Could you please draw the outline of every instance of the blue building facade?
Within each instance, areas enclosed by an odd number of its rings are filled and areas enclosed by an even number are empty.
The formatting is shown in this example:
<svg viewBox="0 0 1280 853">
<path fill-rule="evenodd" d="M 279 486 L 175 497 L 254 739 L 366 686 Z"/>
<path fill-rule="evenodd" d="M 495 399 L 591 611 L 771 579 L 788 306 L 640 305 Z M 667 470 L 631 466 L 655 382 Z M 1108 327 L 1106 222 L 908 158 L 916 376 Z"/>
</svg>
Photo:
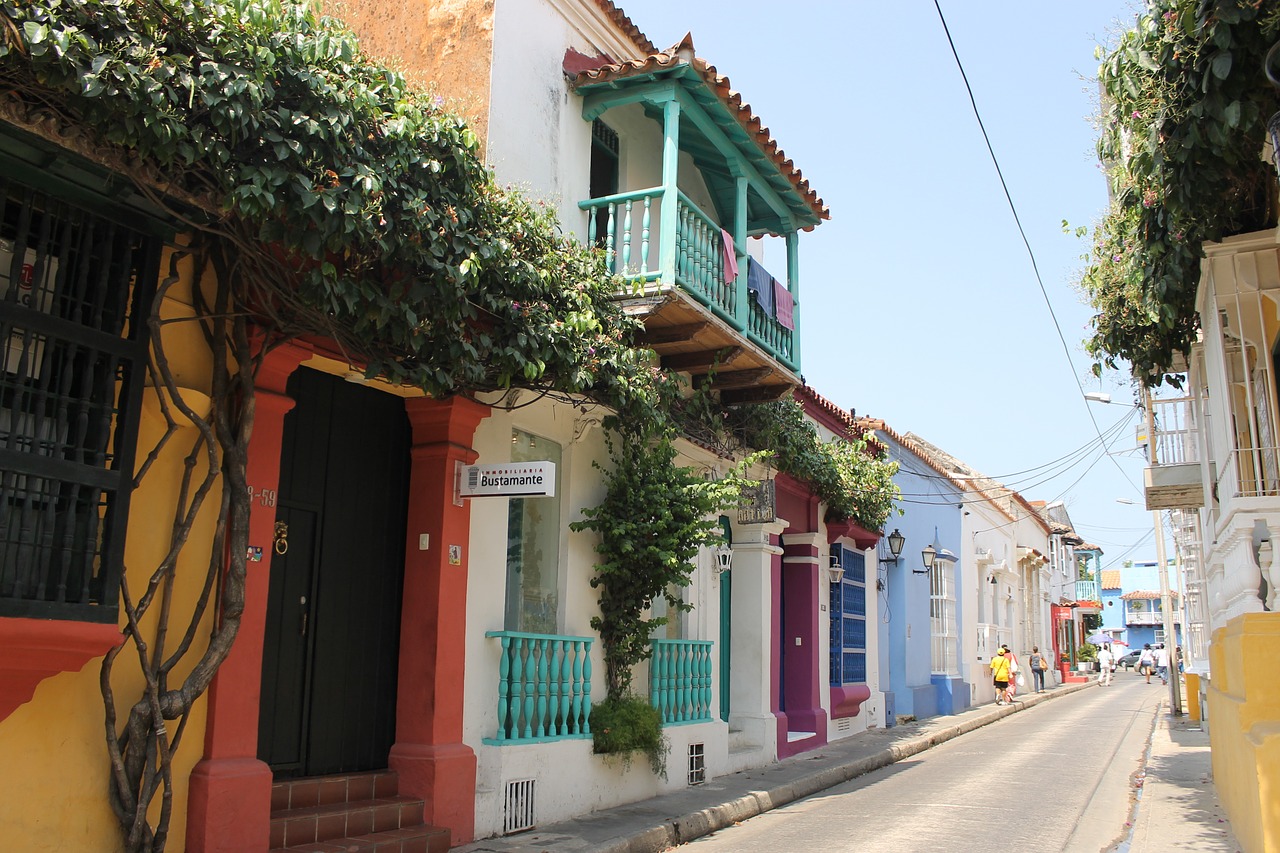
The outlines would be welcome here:
<svg viewBox="0 0 1280 853">
<path fill-rule="evenodd" d="M 897 529 L 906 540 L 899 558 L 891 557 L 885 537 L 881 541 L 877 575 L 878 620 L 881 680 L 886 699 L 886 719 L 891 722 L 894 715 L 909 715 L 919 719 L 941 714 L 955 714 L 970 706 L 971 688 L 959 673 L 964 579 L 959 553 L 963 494 L 958 486 L 911 449 L 910 442 L 885 427 L 875 432 L 901 467 L 895 479 L 904 499 L 898 504 L 903 514 L 886 522 L 886 530 Z M 934 567 L 925 569 L 923 551 L 932 547 Z"/>
</svg>

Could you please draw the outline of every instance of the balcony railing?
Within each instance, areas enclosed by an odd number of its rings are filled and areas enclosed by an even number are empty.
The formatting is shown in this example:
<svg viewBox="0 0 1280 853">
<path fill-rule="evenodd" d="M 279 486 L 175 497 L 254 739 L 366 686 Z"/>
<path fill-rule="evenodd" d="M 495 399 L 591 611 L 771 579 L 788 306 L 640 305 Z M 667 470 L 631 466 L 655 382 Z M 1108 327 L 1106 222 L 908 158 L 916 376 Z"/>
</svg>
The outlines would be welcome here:
<svg viewBox="0 0 1280 853">
<path fill-rule="evenodd" d="M 1163 624 L 1163 614 L 1159 611 L 1126 611 L 1125 616 L 1126 625 L 1154 626 Z"/>
<path fill-rule="evenodd" d="M 1075 599 L 1078 601 L 1096 601 L 1100 602 L 1100 589 L 1098 580 L 1077 580 L 1075 584 Z"/>
<path fill-rule="evenodd" d="M 492 630 L 485 635 L 501 641 L 498 693 L 498 721 L 496 737 L 485 742 L 495 743 L 532 742 L 590 736 L 589 718 L 591 709 L 591 638 Z"/>
<path fill-rule="evenodd" d="M 1199 433 L 1195 421 L 1191 396 L 1174 398 L 1151 399 L 1155 427 L 1154 436 L 1156 447 L 1156 465 L 1171 465 L 1197 463 L 1199 459 L 1197 439 Z"/>
<path fill-rule="evenodd" d="M 1217 488 L 1219 499 L 1257 497 L 1272 497 L 1280 495 L 1280 448 L 1271 447 L 1243 448 L 1232 451 L 1225 467 L 1218 477 Z"/>
<path fill-rule="evenodd" d="M 650 663 L 650 695 L 652 704 L 660 711 L 663 725 L 710 721 L 712 696 L 712 641 L 652 640 L 653 654 Z"/>
<path fill-rule="evenodd" d="M 589 213 L 589 241 L 604 248 L 612 270 L 633 283 L 649 283 L 662 277 L 662 247 L 670 240 L 674 246 L 674 283 L 736 330 L 746 333 L 747 337 L 794 372 L 800 369 L 794 333 L 747 296 L 745 265 L 739 269 L 737 280 L 725 277 L 722 229 L 683 193 L 677 193 L 675 224 L 669 231 L 661 221 L 660 208 L 665 189 L 658 187 L 610 195 L 581 202 L 578 206 Z"/>
</svg>

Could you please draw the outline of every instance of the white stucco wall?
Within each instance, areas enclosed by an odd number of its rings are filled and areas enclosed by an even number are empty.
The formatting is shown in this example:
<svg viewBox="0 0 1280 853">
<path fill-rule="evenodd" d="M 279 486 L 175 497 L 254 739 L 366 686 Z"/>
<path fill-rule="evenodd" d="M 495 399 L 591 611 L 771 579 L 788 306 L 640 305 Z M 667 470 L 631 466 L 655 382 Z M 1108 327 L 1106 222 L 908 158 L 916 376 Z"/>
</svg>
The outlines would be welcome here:
<svg viewBox="0 0 1280 853">
<path fill-rule="evenodd" d="M 590 197 L 591 123 L 582 117 L 582 98 L 571 91 L 563 71 L 563 56 L 569 48 L 590 56 L 603 52 L 618 61 L 635 57 L 633 49 L 622 44 L 611 26 L 604 26 L 595 4 L 571 0 L 499 0 L 495 23 L 487 156 L 500 183 L 514 185 L 555 207 L 565 231 L 586 238 L 587 216 L 577 205 Z M 609 110 L 601 119 L 619 135 L 619 192 L 661 186 L 662 123 L 647 116 L 639 104 Z M 705 185 L 689 154 L 680 155 L 678 187 L 713 220 L 717 218 Z M 660 218 L 656 205 L 650 212 L 655 256 Z"/>
</svg>

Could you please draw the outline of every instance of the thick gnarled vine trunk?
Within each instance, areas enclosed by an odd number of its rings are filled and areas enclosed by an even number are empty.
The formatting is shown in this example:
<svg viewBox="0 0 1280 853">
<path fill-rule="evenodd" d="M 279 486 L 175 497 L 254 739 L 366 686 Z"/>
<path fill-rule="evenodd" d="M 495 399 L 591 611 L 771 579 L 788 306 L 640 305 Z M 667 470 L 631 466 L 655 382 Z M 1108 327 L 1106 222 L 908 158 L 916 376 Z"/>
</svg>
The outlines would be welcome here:
<svg viewBox="0 0 1280 853">
<path fill-rule="evenodd" d="M 227 259 L 227 242 L 203 233 L 192 247 L 174 250 L 147 317 L 151 341 L 150 384 L 167 428 L 140 465 L 132 486 L 140 488 L 151 471 L 173 463 L 174 444 L 190 425 L 196 430 L 194 444 L 182 460 L 182 477 L 169 526 L 167 549 L 141 589 L 131 589 L 127 570 L 121 579 L 124 642 L 105 656 L 99 679 L 105 707 L 105 734 L 111 766 L 110 804 L 124 832 L 129 853 L 156 853 L 166 848 L 173 809 L 173 757 L 183 738 L 190 713 L 232 647 L 246 602 L 244 589 L 250 505 L 246 485 L 247 454 L 254 418 L 254 375 L 263 355 L 262 338 L 251 338 L 250 320 L 238 305 L 240 267 Z M 198 323 L 211 356 L 210 407 L 208 413 L 192 409 L 176 379 L 166 347 L 161 307 L 171 293 L 185 284 L 192 294 L 195 317 L 184 321 Z M 180 561 L 201 512 L 212 499 L 218 501 L 212 548 L 204 558 L 204 580 L 194 606 L 183 610 L 174 601 Z M 111 678 L 121 655 L 135 658 L 145 681 L 141 697 L 117 697 Z M 184 282 L 179 270 L 191 254 L 192 281 Z M 135 537 L 144 526 L 135 523 Z"/>
</svg>

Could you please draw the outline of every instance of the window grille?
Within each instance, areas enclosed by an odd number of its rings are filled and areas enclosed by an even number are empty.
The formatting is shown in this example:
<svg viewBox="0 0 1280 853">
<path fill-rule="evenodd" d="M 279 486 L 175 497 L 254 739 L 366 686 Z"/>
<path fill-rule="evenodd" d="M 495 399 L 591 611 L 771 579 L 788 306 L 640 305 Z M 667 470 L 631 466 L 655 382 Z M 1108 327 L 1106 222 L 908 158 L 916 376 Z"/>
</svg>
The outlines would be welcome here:
<svg viewBox="0 0 1280 853">
<path fill-rule="evenodd" d="M 865 557 L 861 552 L 833 545 L 833 554 L 838 554 L 843 570 L 842 580 L 831 585 L 830 610 L 830 684 L 834 686 L 866 682 L 866 584 Z"/>
<path fill-rule="evenodd" d="M 155 242 L 111 217 L 100 216 L 5 178 L 0 178 L 0 340 L 5 348 L 0 373 L 0 615 L 114 622 L 146 357 L 145 327 L 140 312 L 150 301 L 158 256 Z"/>
<path fill-rule="evenodd" d="M 705 765 L 705 743 L 690 743 L 688 749 L 688 762 L 687 779 L 690 786 L 703 784 L 706 780 Z"/>
<path fill-rule="evenodd" d="M 592 132 L 593 140 L 616 157 L 619 155 L 620 150 L 618 133 L 599 119 L 594 119 L 592 125 Z"/>
<path fill-rule="evenodd" d="M 502 835 L 508 835 L 533 829 L 536 825 L 535 799 L 536 779 L 525 779 L 507 783 L 503 802 Z"/>
</svg>

